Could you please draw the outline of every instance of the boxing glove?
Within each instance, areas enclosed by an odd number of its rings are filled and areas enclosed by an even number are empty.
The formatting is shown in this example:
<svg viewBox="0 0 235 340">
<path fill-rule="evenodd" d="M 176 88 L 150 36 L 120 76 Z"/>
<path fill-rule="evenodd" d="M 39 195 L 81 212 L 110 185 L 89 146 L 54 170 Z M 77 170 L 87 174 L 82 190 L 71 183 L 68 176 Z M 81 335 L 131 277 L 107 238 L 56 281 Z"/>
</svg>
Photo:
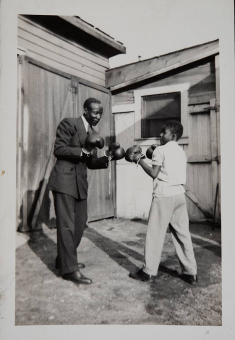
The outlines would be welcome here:
<svg viewBox="0 0 235 340">
<path fill-rule="evenodd" d="M 115 150 L 119 148 L 120 148 L 120 144 L 116 142 L 115 142 L 111 144 L 110 143 L 108 150 L 111 151 Z"/>
<path fill-rule="evenodd" d="M 152 145 L 147 149 L 146 153 L 146 157 L 150 159 L 152 159 L 152 156 L 153 152 L 158 145 L 154 144 Z"/>
<path fill-rule="evenodd" d="M 138 163 L 141 158 L 145 158 L 146 157 L 142 154 L 142 150 L 140 146 L 134 145 L 136 146 L 131 147 L 126 150 L 125 156 L 125 160 L 129 162 L 133 162 Z"/>
<path fill-rule="evenodd" d="M 97 148 L 102 149 L 104 146 L 104 139 L 97 133 L 92 133 L 87 137 L 85 141 L 84 148 L 86 151 L 91 152 L 94 148 L 99 147 Z"/>
<path fill-rule="evenodd" d="M 122 147 L 121 148 L 119 143 L 113 143 L 109 146 L 108 150 L 105 151 L 105 155 L 108 157 L 111 157 L 112 160 L 119 160 L 125 157 L 125 151 Z"/>
<path fill-rule="evenodd" d="M 115 160 L 119 160 L 124 158 L 125 156 L 125 150 L 121 147 L 117 148 L 117 149 L 113 151 L 113 158 L 111 159 Z"/>
</svg>

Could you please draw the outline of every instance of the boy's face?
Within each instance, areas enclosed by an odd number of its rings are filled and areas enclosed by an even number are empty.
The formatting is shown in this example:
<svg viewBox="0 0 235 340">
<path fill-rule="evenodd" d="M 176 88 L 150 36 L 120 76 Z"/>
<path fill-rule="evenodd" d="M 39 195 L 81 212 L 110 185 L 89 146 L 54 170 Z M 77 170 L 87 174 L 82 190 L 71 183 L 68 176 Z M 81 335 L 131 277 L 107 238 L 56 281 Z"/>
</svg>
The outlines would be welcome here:
<svg viewBox="0 0 235 340">
<path fill-rule="evenodd" d="M 164 145 L 170 141 L 174 140 L 175 139 L 174 136 L 176 135 L 172 135 L 171 131 L 167 127 L 163 126 L 162 131 L 160 135 L 160 141 L 161 145 Z"/>
</svg>

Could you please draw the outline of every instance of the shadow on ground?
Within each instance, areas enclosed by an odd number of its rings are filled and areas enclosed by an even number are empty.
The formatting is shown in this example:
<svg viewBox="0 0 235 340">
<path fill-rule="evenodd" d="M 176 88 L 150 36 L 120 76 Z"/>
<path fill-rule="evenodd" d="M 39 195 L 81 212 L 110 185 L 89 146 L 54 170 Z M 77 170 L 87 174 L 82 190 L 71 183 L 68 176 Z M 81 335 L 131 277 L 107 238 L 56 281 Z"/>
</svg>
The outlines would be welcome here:
<svg viewBox="0 0 235 340">
<path fill-rule="evenodd" d="M 142 266 L 144 259 L 144 248 L 146 229 L 146 222 L 120 220 L 116 219 L 93 222 L 85 231 L 82 243 L 79 249 L 81 260 L 87 264 L 86 270 L 95 282 L 90 286 L 77 286 L 60 278 L 55 267 L 55 259 L 57 254 L 56 235 L 56 229 L 47 228 L 45 224 L 42 230 L 29 233 L 30 239 L 27 244 L 17 249 L 16 294 L 16 324 L 123 324 L 196 325 L 221 325 L 221 253 L 219 244 L 220 238 L 220 229 L 212 232 L 209 226 L 192 226 L 193 241 L 198 269 L 199 283 L 195 286 L 191 286 L 180 279 L 178 273 L 180 269 L 169 232 L 166 237 L 162 259 L 158 274 L 158 280 L 154 283 L 148 284 L 128 278 L 129 272 L 135 271 Z M 77 316 L 71 313 L 72 308 L 81 309 L 85 312 Z"/>
</svg>

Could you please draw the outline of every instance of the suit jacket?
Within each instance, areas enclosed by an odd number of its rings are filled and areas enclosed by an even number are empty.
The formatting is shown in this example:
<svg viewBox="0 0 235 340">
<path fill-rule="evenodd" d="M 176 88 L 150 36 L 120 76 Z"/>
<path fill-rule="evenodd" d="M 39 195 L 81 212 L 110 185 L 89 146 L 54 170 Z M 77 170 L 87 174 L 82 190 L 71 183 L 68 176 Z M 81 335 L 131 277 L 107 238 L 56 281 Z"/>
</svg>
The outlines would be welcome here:
<svg viewBox="0 0 235 340">
<path fill-rule="evenodd" d="M 50 190 L 62 193 L 67 194 L 76 198 L 85 199 L 87 198 L 88 189 L 87 172 L 87 167 L 91 169 L 101 169 L 109 167 L 107 157 L 103 157 L 97 158 L 97 149 L 92 155 L 88 156 L 82 154 L 82 148 L 84 145 L 87 135 L 84 124 L 81 117 L 77 118 L 66 118 L 62 120 L 57 129 L 54 150 L 54 154 L 57 159 L 56 163 L 52 171 L 49 179 L 48 188 Z"/>
</svg>

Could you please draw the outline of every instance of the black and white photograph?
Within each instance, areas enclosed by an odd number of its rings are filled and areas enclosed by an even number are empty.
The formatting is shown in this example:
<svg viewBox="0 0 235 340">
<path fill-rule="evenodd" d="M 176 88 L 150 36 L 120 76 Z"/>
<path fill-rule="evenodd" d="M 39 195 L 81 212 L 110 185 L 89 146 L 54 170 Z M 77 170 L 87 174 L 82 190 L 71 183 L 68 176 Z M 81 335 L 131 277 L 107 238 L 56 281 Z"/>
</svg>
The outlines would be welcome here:
<svg viewBox="0 0 235 340">
<path fill-rule="evenodd" d="M 1 1 L 1 142 L 1 247 L 1 318 L 2 339 L 91 339 L 98 337 L 117 339 L 123 338 L 200 339 L 233 339 L 234 327 L 231 320 L 234 315 L 234 252 L 232 242 L 234 238 L 234 181 L 233 174 L 235 157 L 234 118 L 234 2 L 229 0 L 182 0 L 108 1 L 104 0 L 31 2 L 13 0 L 9 3 Z"/>
</svg>

